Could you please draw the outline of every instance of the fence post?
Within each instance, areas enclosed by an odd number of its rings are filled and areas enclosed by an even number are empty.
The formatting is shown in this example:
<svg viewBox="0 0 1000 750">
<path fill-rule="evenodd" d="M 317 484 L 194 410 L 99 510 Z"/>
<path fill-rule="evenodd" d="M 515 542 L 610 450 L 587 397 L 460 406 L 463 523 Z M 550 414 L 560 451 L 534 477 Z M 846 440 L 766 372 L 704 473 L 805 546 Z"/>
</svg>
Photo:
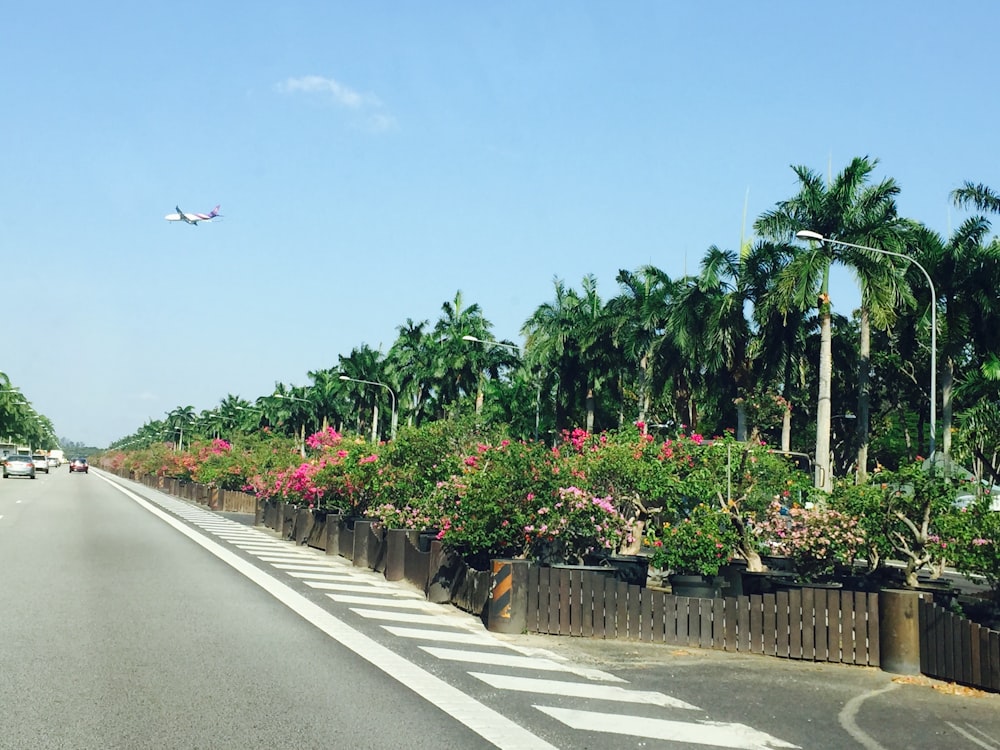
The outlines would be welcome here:
<svg viewBox="0 0 1000 750">
<path fill-rule="evenodd" d="M 355 567 L 369 567 L 368 540 L 372 522 L 357 520 L 354 525 L 354 541 L 352 562 Z"/>
<path fill-rule="evenodd" d="M 921 673 L 920 662 L 919 593 L 911 590 L 895 589 L 881 589 L 878 596 L 880 653 L 880 664 L 883 671 L 897 674 L 916 675 Z"/>
<path fill-rule="evenodd" d="M 491 561 L 492 566 L 487 626 L 488 631 L 511 634 L 519 634 L 525 631 L 528 599 L 527 585 L 529 561 L 524 560 L 496 559 Z"/>
</svg>

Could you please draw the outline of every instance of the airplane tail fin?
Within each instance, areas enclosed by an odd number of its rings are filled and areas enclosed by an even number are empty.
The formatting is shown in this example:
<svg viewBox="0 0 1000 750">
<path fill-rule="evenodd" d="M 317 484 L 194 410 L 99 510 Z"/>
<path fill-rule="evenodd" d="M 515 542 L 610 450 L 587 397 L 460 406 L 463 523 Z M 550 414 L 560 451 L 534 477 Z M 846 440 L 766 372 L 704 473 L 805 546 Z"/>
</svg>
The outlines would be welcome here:
<svg viewBox="0 0 1000 750">
<path fill-rule="evenodd" d="M 210 216 L 214 217 L 220 215 L 219 210 L 221 206 L 221 204 L 214 207 L 214 209 L 210 212 Z"/>
</svg>

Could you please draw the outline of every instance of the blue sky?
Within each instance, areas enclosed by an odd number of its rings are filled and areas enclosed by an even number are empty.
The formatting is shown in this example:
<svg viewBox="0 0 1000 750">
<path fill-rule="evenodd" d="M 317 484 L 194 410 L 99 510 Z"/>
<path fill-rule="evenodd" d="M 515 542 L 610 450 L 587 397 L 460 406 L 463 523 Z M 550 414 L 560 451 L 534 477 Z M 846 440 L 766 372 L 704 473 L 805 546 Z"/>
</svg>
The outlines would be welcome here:
<svg viewBox="0 0 1000 750">
<path fill-rule="evenodd" d="M 900 212 L 945 234 L 963 218 L 949 204 L 949 192 L 968 179 L 1000 188 L 994 144 L 999 111 L 993 87 L 1000 6 L 992 2 L 501 2 L 69 3 L 43 2 L 8 6 L 0 30 L 0 240 L 4 318 L 31 326 L 0 347 L 0 367 L 68 440 L 103 446 L 182 405 L 209 410 L 229 393 L 252 399 L 271 393 L 276 383 L 308 385 L 307 371 L 329 368 L 361 343 L 387 351 L 406 318 L 434 320 L 456 293 L 481 306 L 497 337 L 520 340 L 519 328 L 538 305 L 552 299 L 555 276 L 576 288 L 592 273 L 605 300 L 617 293 L 616 272 L 651 263 L 676 276 L 694 270 L 708 246 L 738 247 L 746 200 L 749 222 L 797 190 L 791 164 L 837 172 L 856 155 L 880 159 L 877 177 L 894 177 L 901 185 Z M 221 203 L 224 220 L 195 227 L 163 221 L 172 210 L 206 211 Z M 834 281 L 833 306 L 846 315 L 858 302 L 854 281 L 843 273 Z"/>
</svg>

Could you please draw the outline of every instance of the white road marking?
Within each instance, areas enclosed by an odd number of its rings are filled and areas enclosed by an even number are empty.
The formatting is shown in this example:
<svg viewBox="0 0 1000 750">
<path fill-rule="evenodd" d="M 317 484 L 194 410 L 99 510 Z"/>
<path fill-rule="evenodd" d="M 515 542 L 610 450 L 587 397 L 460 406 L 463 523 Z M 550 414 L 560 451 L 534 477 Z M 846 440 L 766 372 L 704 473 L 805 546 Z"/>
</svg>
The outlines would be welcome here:
<svg viewBox="0 0 1000 750">
<path fill-rule="evenodd" d="M 486 635 L 473 632 L 462 632 L 447 630 L 440 630 L 383 625 L 381 627 L 397 637 L 426 640 L 449 643 L 476 645 L 497 645 L 496 639 Z"/>
<path fill-rule="evenodd" d="M 360 583 L 356 584 L 305 580 L 304 583 L 312 588 L 320 590 L 333 591 L 363 593 L 368 593 L 372 592 L 373 586 L 366 583 Z M 426 599 L 415 592 L 404 590 L 397 590 L 398 595 L 408 597 Z"/>
<path fill-rule="evenodd" d="M 321 573 L 322 571 L 341 566 L 335 563 L 327 564 L 317 562 L 315 563 L 274 563 L 273 567 L 287 572 L 296 571 L 310 571 L 316 573 Z"/>
<path fill-rule="evenodd" d="M 468 673 L 497 689 L 581 698 L 653 705 L 692 710 L 702 710 L 686 702 L 658 692 L 633 690 L 617 686 L 588 683 L 573 682 L 536 678 L 475 672 Z"/>
<path fill-rule="evenodd" d="M 359 632 L 264 571 L 217 543 L 178 521 L 166 512 L 128 489 L 98 474 L 102 479 L 243 575 L 304 619 L 421 697 L 502 750 L 557 750 L 554 746 L 501 714 L 476 701 L 461 691 Z"/>
<path fill-rule="evenodd" d="M 506 653 L 475 651 L 421 646 L 420 648 L 439 659 L 484 665 L 511 667 L 543 671 L 554 671 L 571 673 L 591 680 L 620 683 L 626 683 L 626 680 L 600 670 L 579 666 L 569 663 L 561 663 L 548 660 Z"/>
<path fill-rule="evenodd" d="M 452 624 L 465 627 L 469 627 L 465 622 L 464 618 L 457 618 L 443 613 L 434 615 L 405 612 L 390 612 L 365 608 L 350 608 L 353 612 L 368 619 L 383 620 L 413 624 L 436 625 L 447 625 Z"/>
<path fill-rule="evenodd" d="M 326 594 L 330 599 L 339 603 L 350 604 L 359 604 L 375 606 L 384 606 L 393 608 L 429 610 L 437 606 L 423 599 L 407 598 L 392 596 L 362 596 L 346 594 Z"/>
<path fill-rule="evenodd" d="M 611 734 L 666 740 L 675 742 L 747 750 L 776 750 L 780 748 L 789 749 L 798 747 L 742 724 L 715 722 L 685 722 L 619 714 L 577 710 L 535 705 L 537 709 L 574 729 Z"/>
</svg>

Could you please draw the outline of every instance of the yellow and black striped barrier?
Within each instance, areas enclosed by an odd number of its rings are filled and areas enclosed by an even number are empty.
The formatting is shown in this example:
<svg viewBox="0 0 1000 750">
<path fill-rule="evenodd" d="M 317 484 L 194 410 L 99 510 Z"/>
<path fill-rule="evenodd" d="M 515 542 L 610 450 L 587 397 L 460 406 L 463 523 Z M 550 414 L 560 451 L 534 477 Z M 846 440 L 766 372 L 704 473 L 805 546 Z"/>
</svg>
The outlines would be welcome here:
<svg viewBox="0 0 1000 750">
<path fill-rule="evenodd" d="M 493 632 L 508 633 L 520 633 L 524 631 L 526 624 L 527 594 L 526 587 L 527 582 L 528 560 L 494 559 L 492 563 L 490 596 L 488 610 L 487 629 Z"/>
</svg>

